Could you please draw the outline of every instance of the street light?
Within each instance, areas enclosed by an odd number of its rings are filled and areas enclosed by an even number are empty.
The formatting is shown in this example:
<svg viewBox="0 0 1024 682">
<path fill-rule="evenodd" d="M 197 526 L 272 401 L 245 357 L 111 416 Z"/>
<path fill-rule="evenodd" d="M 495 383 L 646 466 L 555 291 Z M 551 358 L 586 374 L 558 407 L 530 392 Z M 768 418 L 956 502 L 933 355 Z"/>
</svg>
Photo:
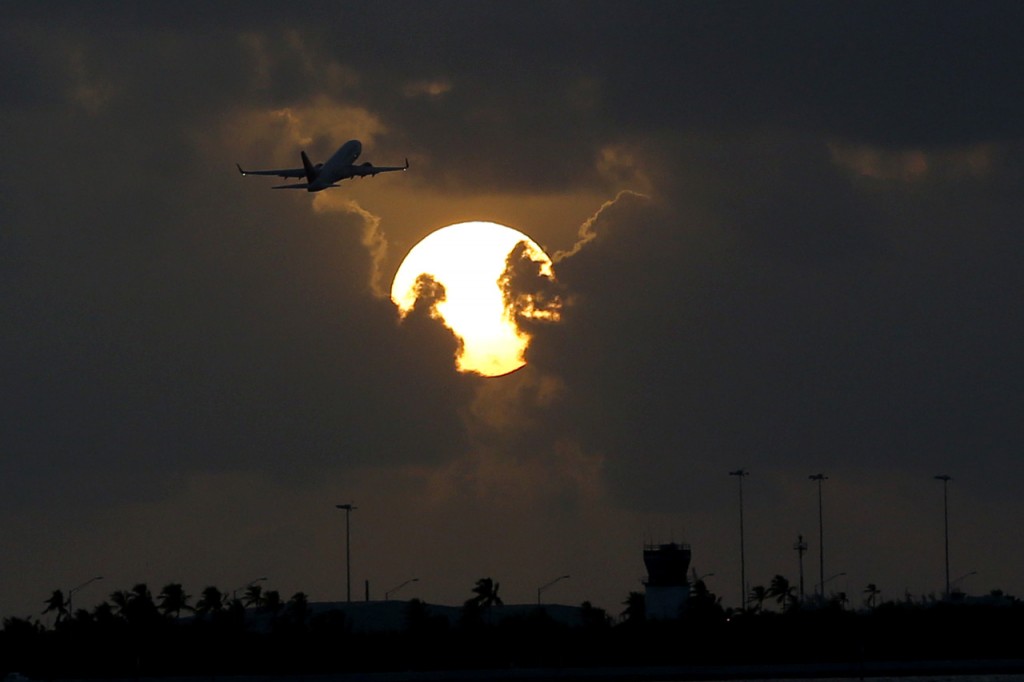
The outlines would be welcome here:
<svg viewBox="0 0 1024 682">
<path fill-rule="evenodd" d="M 741 468 L 734 471 L 730 471 L 728 475 L 738 477 L 739 491 L 739 519 L 740 541 L 741 584 L 741 610 L 746 611 L 746 600 L 747 592 L 746 588 L 745 571 L 744 529 L 743 506 L 743 478 L 750 474 L 744 469 Z"/>
<path fill-rule="evenodd" d="M 822 489 L 822 481 L 829 479 L 826 475 L 819 473 L 814 475 L 810 475 L 808 479 L 817 481 L 818 485 L 819 536 L 819 578 L 821 585 L 821 590 L 820 597 L 824 602 L 824 585 L 825 581 L 824 574 L 824 558 L 823 535 Z"/>
<path fill-rule="evenodd" d="M 942 481 L 943 485 L 944 519 L 944 547 L 945 569 L 945 595 L 948 600 L 950 593 L 949 562 L 949 546 L 948 523 L 948 483 L 951 479 L 950 475 L 943 474 L 934 476 L 934 479 Z"/>
<path fill-rule="evenodd" d="M 391 594 L 396 592 L 406 585 L 413 582 L 416 582 L 420 579 L 416 578 L 412 578 L 387 591 L 385 594 L 385 601 L 389 600 Z"/>
<path fill-rule="evenodd" d="M 562 575 L 555 579 L 542 586 L 537 589 L 537 604 L 540 605 L 541 601 L 541 595 L 543 591 L 557 583 L 562 580 L 571 578 L 569 575 Z"/>
<path fill-rule="evenodd" d="M 350 515 L 351 511 L 358 508 L 350 504 L 337 504 L 335 508 L 345 510 L 346 514 L 346 598 L 347 602 L 351 602 L 351 583 L 350 560 Z"/>
<path fill-rule="evenodd" d="M 69 590 L 66 602 L 68 613 L 73 615 L 72 600 L 74 593 L 94 582 L 103 579 L 103 576 L 96 576 L 77 586 Z"/>
<path fill-rule="evenodd" d="M 967 578 L 971 576 L 976 575 L 977 571 L 971 571 L 954 579 L 951 583 L 951 589 L 958 590 L 960 582 Z"/>
<path fill-rule="evenodd" d="M 822 596 L 822 599 L 824 599 L 824 585 L 836 578 L 847 575 L 844 571 L 833 575 L 823 581 L 819 585 L 815 586 L 818 587 Z"/>
</svg>

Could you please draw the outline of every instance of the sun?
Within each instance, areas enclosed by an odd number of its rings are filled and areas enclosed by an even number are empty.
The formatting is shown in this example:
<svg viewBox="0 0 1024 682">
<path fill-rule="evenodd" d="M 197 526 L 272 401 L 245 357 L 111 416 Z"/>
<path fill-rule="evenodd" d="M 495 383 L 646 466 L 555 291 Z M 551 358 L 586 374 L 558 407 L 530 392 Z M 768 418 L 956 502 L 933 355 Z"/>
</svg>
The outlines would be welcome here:
<svg viewBox="0 0 1024 682">
<path fill-rule="evenodd" d="M 427 275 L 444 287 L 444 298 L 436 303 L 435 314 L 463 343 L 456 359 L 457 369 L 462 372 L 473 372 L 489 377 L 503 376 L 525 365 L 524 354 L 530 340 L 529 335 L 519 329 L 499 281 L 505 273 L 508 257 L 520 243 L 525 244 L 524 254 L 538 266 L 540 275 L 553 279 L 551 259 L 536 243 L 518 230 L 492 222 L 475 221 L 450 225 L 433 232 L 414 246 L 404 259 L 393 280 L 391 296 L 403 317 L 414 307 L 417 297 L 417 282 L 422 275 Z"/>
</svg>

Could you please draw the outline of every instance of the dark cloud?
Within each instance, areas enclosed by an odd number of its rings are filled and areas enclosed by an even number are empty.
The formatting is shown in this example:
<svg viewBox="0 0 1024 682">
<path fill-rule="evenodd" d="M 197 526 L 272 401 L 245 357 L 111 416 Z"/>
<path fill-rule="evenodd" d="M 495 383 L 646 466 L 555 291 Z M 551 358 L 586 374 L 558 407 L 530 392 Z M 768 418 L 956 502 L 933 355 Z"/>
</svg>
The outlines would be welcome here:
<svg viewBox="0 0 1024 682">
<path fill-rule="evenodd" d="M 688 153 L 686 162 L 702 165 L 706 186 L 686 196 L 705 203 L 695 213 L 717 217 L 706 224 L 683 217 L 694 208 L 683 202 L 660 205 L 629 196 L 601 215 L 593 227 L 598 236 L 583 250 L 557 264 L 559 281 L 571 295 L 560 325 L 538 329 L 529 361 L 566 381 L 571 404 L 560 406 L 592 448 L 621 461 L 622 471 L 614 478 L 635 503 L 671 503 L 693 465 L 710 465 L 726 456 L 762 463 L 799 461 L 808 466 L 886 465 L 895 454 L 912 469 L 946 465 L 968 451 L 979 464 L 1022 438 L 1007 411 L 1021 407 L 1013 383 L 1020 364 L 1019 340 L 1023 331 L 1013 302 L 1024 283 L 1007 254 L 1019 251 L 1019 235 L 1009 222 L 988 223 L 999 235 L 965 228 L 975 216 L 989 211 L 994 197 L 961 186 L 955 216 L 942 207 L 949 186 L 907 187 L 882 201 L 860 193 L 818 154 L 792 155 L 760 145 L 755 159 L 723 163 Z M 750 153 L 750 144 L 717 140 L 715 154 Z M 998 200 L 1012 215 L 1020 209 L 1016 195 L 1006 194 Z M 675 476 L 664 471 L 666 460 L 678 463 Z M 1001 444 L 977 453 L 979 443 Z"/>
</svg>

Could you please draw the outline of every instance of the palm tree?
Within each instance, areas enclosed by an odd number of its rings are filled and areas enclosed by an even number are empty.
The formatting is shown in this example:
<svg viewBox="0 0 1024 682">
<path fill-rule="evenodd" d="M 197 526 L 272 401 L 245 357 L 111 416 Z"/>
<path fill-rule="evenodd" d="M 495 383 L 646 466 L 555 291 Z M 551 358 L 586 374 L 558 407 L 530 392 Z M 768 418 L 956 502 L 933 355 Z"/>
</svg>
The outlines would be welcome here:
<svg viewBox="0 0 1024 682">
<path fill-rule="evenodd" d="M 829 603 L 835 607 L 841 610 L 845 608 L 845 606 L 848 602 L 848 598 L 845 592 L 840 591 L 831 595 L 829 599 Z"/>
<path fill-rule="evenodd" d="M 132 597 L 131 601 L 132 611 L 132 615 L 140 621 L 152 622 L 160 615 L 151 592 L 145 583 L 137 583 L 131 590 Z"/>
<path fill-rule="evenodd" d="M 45 600 L 46 608 L 41 612 L 44 614 L 51 612 L 56 612 L 56 616 L 55 625 L 62 623 L 64 619 L 68 616 L 67 606 L 67 602 L 62 591 L 59 589 L 53 591 L 49 599 Z"/>
<path fill-rule="evenodd" d="M 627 623 L 638 623 L 644 621 L 646 616 L 646 602 L 644 593 L 635 591 L 631 591 L 626 599 L 623 603 L 626 607 L 620 615 L 623 620 Z"/>
<path fill-rule="evenodd" d="M 207 615 L 216 613 L 222 610 L 224 606 L 224 594 L 217 588 L 213 586 L 209 586 L 203 589 L 200 599 L 196 604 L 195 611 L 198 615 Z"/>
<path fill-rule="evenodd" d="M 763 603 L 771 596 L 769 592 L 765 587 L 759 585 L 751 588 L 751 591 L 749 597 L 750 601 L 755 604 L 754 611 L 757 612 L 763 610 Z"/>
<path fill-rule="evenodd" d="M 504 603 L 498 595 L 499 584 L 488 577 L 478 579 L 473 589 L 474 597 L 466 600 L 462 613 L 463 623 L 468 626 L 473 627 L 487 621 L 487 616 L 491 611 L 492 606 L 500 606 Z"/>
<path fill-rule="evenodd" d="M 262 605 L 264 609 L 273 615 L 277 615 L 284 606 L 279 591 L 275 590 L 269 590 L 262 594 L 263 603 Z"/>
<path fill-rule="evenodd" d="M 18 640 L 24 640 L 35 636 L 43 631 L 43 627 L 39 622 L 31 620 L 30 617 L 23 618 L 15 617 L 4 617 L 2 631 L 5 636 L 9 637 L 12 643 Z"/>
<path fill-rule="evenodd" d="M 476 596 L 470 599 L 475 605 L 487 608 L 495 605 L 500 606 L 504 603 L 498 595 L 498 591 L 500 584 L 488 577 L 479 579 L 473 589 Z"/>
<path fill-rule="evenodd" d="M 866 598 L 865 603 L 869 608 L 874 608 L 877 597 L 881 594 L 881 590 L 873 583 L 869 583 L 865 589 Z"/>
<path fill-rule="evenodd" d="M 108 601 L 104 601 L 99 604 L 93 609 L 92 616 L 93 621 L 97 624 L 104 627 L 111 627 L 113 623 L 117 623 L 117 617 L 115 616 L 112 604 Z"/>
<path fill-rule="evenodd" d="M 248 585 L 243 599 L 243 603 L 246 607 L 250 606 L 257 608 L 263 605 L 264 601 L 262 591 L 262 587 L 258 584 L 253 583 L 253 584 Z"/>
<path fill-rule="evenodd" d="M 118 590 L 110 594 L 109 600 L 112 605 L 114 610 L 119 617 L 126 619 L 130 610 L 131 593 L 126 590 Z"/>
<path fill-rule="evenodd" d="M 163 587 L 159 595 L 159 609 L 166 616 L 170 616 L 173 612 L 175 619 L 180 618 L 180 614 L 182 610 L 187 610 L 194 611 L 194 609 L 187 604 L 191 596 L 186 594 L 181 584 L 177 583 L 169 583 Z"/>
<path fill-rule="evenodd" d="M 794 589 L 790 584 L 788 579 L 781 575 L 776 574 L 772 580 L 768 592 L 768 596 L 774 597 L 784 612 L 796 603 L 796 597 L 794 593 Z"/>
<path fill-rule="evenodd" d="M 310 609 L 307 595 L 303 592 L 296 592 L 289 600 L 285 608 L 286 617 L 291 626 L 297 628 L 303 628 L 310 614 Z"/>
</svg>

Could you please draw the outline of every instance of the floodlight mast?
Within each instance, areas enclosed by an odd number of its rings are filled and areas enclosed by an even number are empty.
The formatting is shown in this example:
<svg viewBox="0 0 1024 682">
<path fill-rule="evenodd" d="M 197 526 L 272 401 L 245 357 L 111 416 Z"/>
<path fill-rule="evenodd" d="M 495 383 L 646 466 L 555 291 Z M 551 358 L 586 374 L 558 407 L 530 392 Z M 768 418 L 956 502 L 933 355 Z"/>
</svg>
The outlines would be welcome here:
<svg viewBox="0 0 1024 682">
<path fill-rule="evenodd" d="M 810 475 L 809 479 L 817 482 L 818 486 L 818 505 L 819 527 L 819 579 L 821 587 L 820 598 L 824 603 L 824 585 L 825 581 L 824 572 L 824 556 L 823 533 L 822 489 L 822 485 L 823 481 L 829 479 L 826 475 L 819 473 L 814 475 Z"/>
<path fill-rule="evenodd" d="M 350 512 L 358 508 L 349 503 L 345 504 L 337 504 L 336 508 L 346 511 L 346 601 L 351 603 L 351 564 L 350 560 L 351 556 L 350 551 Z"/>
<path fill-rule="evenodd" d="M 950 583 L 949 556 L 948 512 L 948 482 L 952 480 L 951 476 L 944 474 L 934 475 L 934 479 L 942 481 L 943 485 L 944 532 L 944 553 L 945 575 L 945 594 L 947 601 L 950 597 Z"/>
<path fill-rule="evenodd" d="M 745 574 L 744 520 L 743 513 L 743 478 L 750 474 L 744 469 L 741 468 L 734 471 L 730 471 L 728 475 L 737 477 L 739 486 L 739 519 L 740 541 L 741 595 L 741 610 L 745 612 L 747 594 Z"/>
</svg>

